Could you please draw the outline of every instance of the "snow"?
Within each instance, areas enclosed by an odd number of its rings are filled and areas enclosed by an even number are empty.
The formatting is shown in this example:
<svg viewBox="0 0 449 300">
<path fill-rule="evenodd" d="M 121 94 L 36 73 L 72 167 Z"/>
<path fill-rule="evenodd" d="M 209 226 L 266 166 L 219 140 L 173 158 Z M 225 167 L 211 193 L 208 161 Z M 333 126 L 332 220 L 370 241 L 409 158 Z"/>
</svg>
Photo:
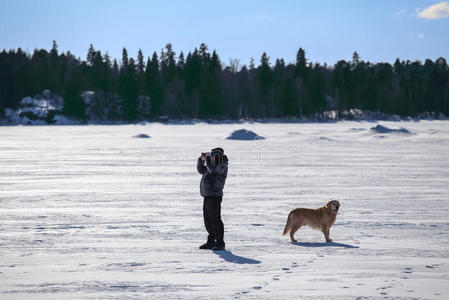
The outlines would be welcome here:
<svg viewBox="0 0 449 300">
<path fill-rule="evenodd" d="M 46 98 L 42 99 L 42 98 L 36 96 L 36 98 L 26 97 L 21 100 L 19 104 L 20 106 L 25 107 L 22 111 L 23 112 L 29 111 L 34 113 L 40 117 L 43 112 L 46 118 L 47 113 L 52 110 L 61 111 L 63 107 L 64 100 L 60 97 L 56 97 L 53 99 Z M 51 96 L 50 91 L 46 90 L 45 89 L 44 93 L 46 97 Z"/>
<path fill-rule="evenodd" d="M 15 124 L 18 124 L 21 118 L 20 118 L 19 114 L 15 110 L 8 108 L 6 108 L 4 113 L 7 120 Z"/>
<path fill-rule="evenodd" d="M 34 99 L 31 97 L 25 97 L 20 101 L 20 105 L 25 106 L 32 106 L 34 102 Z"/>
<path fill-rule="evenodd" d="M 240 129 L 232 132 L 227 138 L 227 139 L 234 140 L 257 140 L 266 139 L 262 136 L 261 136 L 250 130 L 244 129 Z"/>
<path fill-rule="evenodd" d="M 43 107 L 26 107 L 22 109 L 21 112 L 22 113 L 27 114 L 25 113 L 30 113 L 38 118 L 46 118 L 48 111 L 48 110 Z"/>
<path fill-rule="evenodd" d="M 376 133 L 383 133 L 381 134 L 388 133 L 399 133 L 408 134 L 412 133 L 408 130 L 404 128 L 394 129 L 378 124 L 377 126 L 371 128 L 372 131 Z"/>
<path fill-rule="evenodd" d="M 36 95 L 34 98 L 30 97 L 25 97 L 20 101 L 18 109 L 14 110 L 10 108 L 6 108 L 4 113 L 5 119 L 0 119 L 0 124 L 11 125 L 16 125 L 20 124 L 27 125 L 47 125 L 48 123 L 58 125 L 75 125 L 81 123 L 79 121 L 60 114 L 62 111 L 64 102 L 63 98 L 56 96 L 53 99 L 50 90 L 43 90 L 43 99 L 41 95 Z M 50 113 L 55 114 L 51 119 Z"/>
<path fill-rule="evenodd" d="M 242 124 L 209 125 L 204 123 L 177 125 L 155 123 L 144 125 L 26 126 L 0 127 L 0 299 L 103 299 L 107 298 L 210 299 L 287 299 L 292 298 L 351 299 L 358 298 L 449 299 L 449 121 L 381 122 L 381 126 L 406 128 L 415 134 L 387 134 L 381 140 L 371 129 L 376 123 L 347 121 L 338 123 L 268 124 L 244 124 L 244 128 L 264 135 L 267 140 L 243 142 L 222 138 L 228 133 L 241 128 Z M 229 173 L 222 206 L 227 251 L 198 250 L 206 238 L 202 217 L 202 200 L 199 195 L 200 176 L 196 170 L 196 160 L 200 153 L 217 146 L 223 147 L 229 159 Z M 292 244 L 282 232 L 289 211 L 297 207 L 318 208 L 331 199 L 339 200 L 342 208 L 330 233 L 333 243 L 325 243 L 321 232 L 302 227 L 295 235 L 299 242 Z M 151 132 L 151 139 L 129 138 L 139 132 Z"/>
<path fill-rule="evenodd" d="M 64 100 L 60 97 L 56 96 L 52 99 L 50 90 L 43 90 L 44 99 L 41 95 L 36 95 L 34 98 L 30 97 L 24 97 L 19 103 L 19 108 L 15 110 L 8 108 L 5 109 L 5 118 L 3 121 L 0 117 L 0 124 L 8 124 L 41 125 L 46 125 L 49 117 L 49 113 L 56 113 L 62 111 Z M 55 120 L 57 124 L 59 120 Z"/>
<path fill-rule="evenodd" d="M 146 134 L 143 133 L 133 136 L 135 138 L 150 138 L 150 136 Z"/>
<path fill-rule="evenodd" d="M 95 96 L 96 92 L 94 91 L 83 91 L 81 94 L 82 97 L 85 104 L 90 105 L 93 100 Z"/>
</svg>

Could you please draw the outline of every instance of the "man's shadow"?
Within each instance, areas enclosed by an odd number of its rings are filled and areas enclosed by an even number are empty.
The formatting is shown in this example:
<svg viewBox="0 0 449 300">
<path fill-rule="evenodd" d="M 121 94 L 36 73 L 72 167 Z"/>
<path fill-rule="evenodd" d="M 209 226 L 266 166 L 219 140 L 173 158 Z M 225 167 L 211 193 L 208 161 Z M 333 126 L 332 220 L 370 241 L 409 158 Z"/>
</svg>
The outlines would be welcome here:
<svg viewBox="0 0 449 300">
<path fill-rule="evenodd" d="M 298 246 L 307 247 L 338 247 L 352 249 L 358 248 L 360 247 L 348 244 L 332 242 L 321 243 L 301 242 L 291 242 L 290 244 Z"/>
<path fill-rule="evenodd" d="M 212 252 L 217 255 L 224 260 L 228 262 L 239 264 L 259 264 L 262 262 L 261 261 L 248 258 L 242 256 L 234 255 L 231 251 L 223 250 L 217 250 Z"/>
</svg>

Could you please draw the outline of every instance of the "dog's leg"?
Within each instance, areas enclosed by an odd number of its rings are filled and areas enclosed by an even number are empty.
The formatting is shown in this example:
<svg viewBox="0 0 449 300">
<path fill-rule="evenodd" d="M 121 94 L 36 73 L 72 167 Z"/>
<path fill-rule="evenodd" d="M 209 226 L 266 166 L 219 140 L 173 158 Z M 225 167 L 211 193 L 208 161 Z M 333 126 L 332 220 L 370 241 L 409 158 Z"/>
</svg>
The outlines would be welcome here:
<svg viewBox="0 0 449 300">
<path fill-rule="evenodd" d="M 328 242 L 332 242 L 332 239 L 329 238 L 329 234 L 330 228 L 329 229 L 326 225 L 325 227 L 323 227 L 322 231 L 325 237 L 327 243 Z"/>
<path fill-rule="evenodd" d="M 303 224 L 293 224 L 290 232 L 290 237 L 292 242 L 298 242 L 296 241 L 298 240 L 294 239 L 294 235 L 297 230 L 299 230 L 302 225 Z"/>
</svg>

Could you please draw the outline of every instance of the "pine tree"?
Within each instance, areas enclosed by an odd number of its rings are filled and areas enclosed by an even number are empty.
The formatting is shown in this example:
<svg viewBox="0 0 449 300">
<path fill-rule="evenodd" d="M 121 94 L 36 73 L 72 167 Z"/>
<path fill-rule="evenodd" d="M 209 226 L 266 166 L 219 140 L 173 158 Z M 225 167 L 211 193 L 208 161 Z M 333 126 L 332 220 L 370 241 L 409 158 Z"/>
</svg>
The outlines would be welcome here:
<svg viewBox="0 0 449 300">
<path fill-rule="evenodd" d="M 176 69 L 175 52 L 173 51 L 172 44 L 168 43 L 165 47 L 165 52 L 163 49 L 161 52 L 160 70 L 166 86 L 167 85 L 173 80 L 173 79 L 176 73 Z"/>
<path fill-rule="evenodd" d="M 128 58 L 128 53 L 125 47 L 124 47 L 122 51 L 122 58 L 121 67 L 123 70 L 127 70 L 128 68 L 128 63 L 129 65 Z"/>
<path fill-rule="evenodd" d="M 111 62 L 111 58 L 108 52 L 106 52 L 103 58 L 104 58 L 104 62 L 106 67 L 111 68 L 112 66 Z"/>
<path fill-rule="evenodd" d="M 160 116 L 162 108 L 163 102 L 163 89 L 161 85 L 160 72 L 160 66 L 158 56 L 156 52 L 154 52 L 151 59 L 149 57 L 148 59 L 145 72 L 145 82 L 146 92 L 151 98 L 151 114 L 155 117 Z"/>
<path fill-rule="evenodd" d="M 210 62 L 210 69 L 214 72 L 221 72 L 221 64 L 220 59 L 216 51 L 214 50 L 212 54 L 212 56 Z"/>
<path fill-rule="evenodd" d="M 296 77 L 300 77 L 305 79 L 307 76 L 307 63 L 305 50 L 303 48 L 299 48 L 299 49 L 296 56 L 295 71 L 295 75 Z"/>
<path fill-rule="evenodd" d="M 88 65 L 92 66 L 93 64 L 94 57 L 95 53 L 95 50 L 92 44 L 90 44 L 87 55 L 87 61 Z"/>
<path fill-rule="evenodd" d="M 261 57 L 259 69 L 258 68 L 259 74 L 259 78 L 261 85 L 262 91 L 266 92 L 269 87 L 271 83 L 272 79 L 271 69 L 269 59 L 270 59 L 264 51 Z"/>
<path fill-rule="evenodd" d="M 259 112 L 261 116 L 266 117 L 272 112 L 273 108 L 273 102 L 274 98 L 272 86 L 273 78 L 272 70 L 271 69 L 268 55 L 264 51 L 260 60 L 260 64 L 257 71 L 258 71 L 259 95 L 260 95 L 261 105 Z"/>
<path fill-rule="evenodd" d="M 140 48 L 138 52 L 137 63 L 137 73 L 139 76 L 143 75 L 144 71 L 144 59 L 143 54 L 141 49 Z"/>
<path fill-rule="evenodd" d="M 58 56 L 58 48 L 57 44 L 55 40 L 53 40 L 52 44 L 52 48 L 50 52 L 50 56 L 52 60 L 56 60 Z"/>
<path fill-rule="evenodd" d="M 353 54 L 351 65 L 351 69 L 356 69 L 360 62 L 360 58 L 359 54 L 355 51 Z"/>
<path fill-rule="evenodd" d="M 68 81 L 63 95 L 64 97 L 64 103 L 63 112 L 65 115 L 81 119 L 85 119 L 86 117 L 85 108 L 85 104 L 81 97 L 81 89 L 82 91 L 81 85 L 80 78 L 79 74 L 75 71 L 72 75 Z"/>
<path fill-rule="evenodd" d="M 191 96 L 195 91 L 198 87 L 200 81 L 199 78 L 200 78 L 202 69 L 201 62 L 197 48 L 196 47 L 192 53 L 188 53 L 186 60 L 184 71 L 184 76 L 185 88 L 187 96 Z"/>
<path fill-rule="evenodd" d="M 119 83 L 119 90 L 120 94 L 123 98 L 123 119 L 127 121 L 133 121 L 137 119 L 138 111 L 138 102 L 137 98 L 138 94 L 137 85 L 137 79 L 135 62 L 133 58 L 128 60 L 126 49 L 124 48 L 122 58 L 122 68 L 120 72 Z"/>
<path fill-rule="evenodd" d="M 254 58 L 251 57 L 250 60 L 249 66 L 249 70 L 254 70 L 255 68 L 255 62 Z"/>
<path fill-rule="evenodd" d="M 183 52 L 181 51 L 178 57 L 177 66 L 178 73 L 181 74 L 183 70 L 185 65 L 185 61 Z"/>
<path fill-rule="evenodd" d="M 201 63 L 204 65 L 208 64 L 210 58 L 210 54 L 208 52 L 208 48 L 206 44 L 203 43 L 200 45 L 199 54 L 201 61 Z"/>
</svg>

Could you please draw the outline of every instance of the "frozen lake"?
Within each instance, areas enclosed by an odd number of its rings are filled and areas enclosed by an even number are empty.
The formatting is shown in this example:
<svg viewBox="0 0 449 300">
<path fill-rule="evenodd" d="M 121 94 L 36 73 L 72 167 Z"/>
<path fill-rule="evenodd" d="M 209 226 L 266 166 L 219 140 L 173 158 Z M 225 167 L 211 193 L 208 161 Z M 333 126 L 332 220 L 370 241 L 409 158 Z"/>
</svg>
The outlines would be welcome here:
<svg viewBox="0 0 449 300">
<path fill-rule="evenodd" d="M 32 126 L 0 127 L 0 299 L 20 299 L 175 298 L 240 298 L 245 299 L 302 297 L 321 298 L 390 297 L 440 299 L 449 299 L 449 121 L 422 121 L 418 122 L 379 122 L 390 128 L 404 127 L 412 133 L 376 133 L 370 130 L 377 123 L 361 122 L 344 122 L 333 124 L 282 124 L 166 125 L 160 124 L 109 126 Z M 207 239 L 202 217 L 202 199 L 199 194 L 200 175 L 195 171 L 198 154 L 217 146 L 223 147 L 229 158 L 229 171 L 222 208 L 227 250 L 215 252 L 197 249 Z M 341 209 L 330 235 L 334 243 L 325 243 L 322 234 L 309 228 L 301 228 L 295 235 L 299 242 L 293 245 L 282 233 L 289 211 L 297 207 L 319 208 L 332 199 L 340 200 Z M 251 130 L 267 139 L 254 141 L 226 140 L 227 135 L 240 127 Z M 152 138 L 134 138 L 139 134 L 147 134 Z"/>
</svg>

